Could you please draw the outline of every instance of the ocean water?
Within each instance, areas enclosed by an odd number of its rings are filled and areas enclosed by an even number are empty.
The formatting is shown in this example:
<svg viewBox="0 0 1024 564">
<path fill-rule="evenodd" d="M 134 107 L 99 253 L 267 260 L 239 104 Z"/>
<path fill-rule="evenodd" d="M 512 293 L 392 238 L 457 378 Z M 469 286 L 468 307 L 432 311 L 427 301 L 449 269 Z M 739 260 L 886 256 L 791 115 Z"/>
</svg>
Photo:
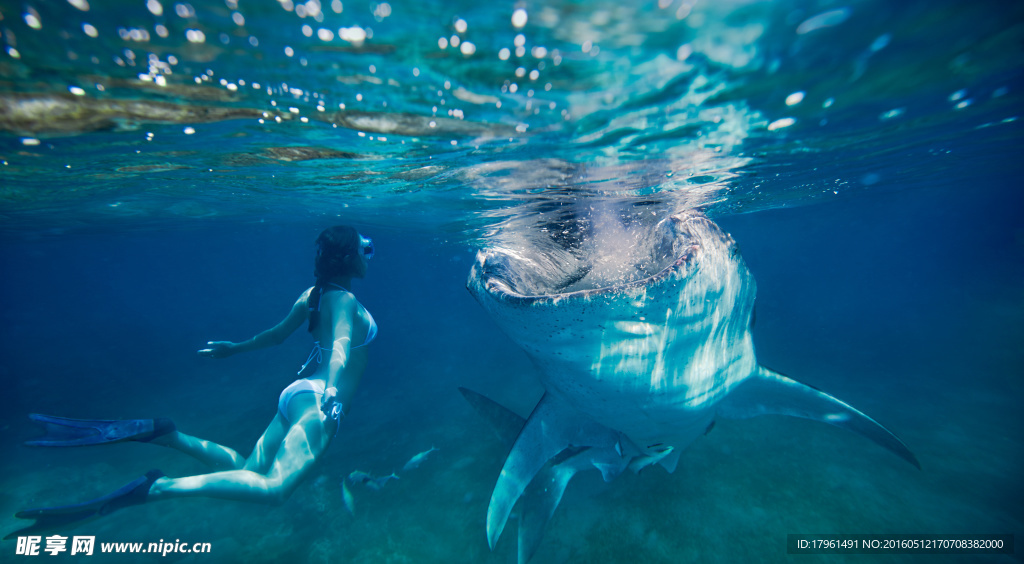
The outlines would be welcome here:
<svg viewBox="0 0 1024 564">
<path fill-rule="evenodd" d="M 544 392 L 533 365 L 464 289 L 473 254 L 503 233 L 539 228 L 561 208 L 703 210 L 736 239 L 759 287 L 754 340 L 760 362 L 847 401 L 897 433 L 920 459 L 920 471 L 856 435 L 812 422 L 776 417 L 722 422 L 685 451 L 673 475 L 654 467 L 604 484 L 597 472 L 581 473 L 570 485 L 532 562 L 778 562 L 826 557 L 786 555 L 787 533 L 1019 534 L 1024 518 L 1024 199 L 1021 182 L 1024 7 L 1018 2 L 747 1 L 571 2 L 198 2 L 0 1 L 0 273 L 0 533 L 26 524 L 12 516 L 21 509 L 82 501 L 108 493 L 153 467 L 177 477 L 205 471 L 199 463 L 167 449 L 137 443 L 78 449 L 31 449 L 21 443 L 37 435 L 26 414 L 39 412 L 84 418 L 172 417 L 183 431 L 248 452 L 274 414 L 278 395 L 308 354 L 309 338 L 299 332 L 279 347 L 215 361 L 194 354 L 209 340 L 243 340 L 278 321 L 312 280 L 313 239 L 327 225 L 349 222 L 374 239 L 377 255 L 353 290 L 380 325 L 369 368 L 342 430 L 309 479 L 279 508 L 193 498 L 129 508 L 73 530 L 103 542 L 210 542 L 212 554 L 37 556 L 41 559 L 105 562 L 515 562 L 514 528 L 489 551 L 485 534 L 486 505 L 507 451 L 456 390 L 468 386 L 526 415 Z M 379 491 L 353 486 L 354 516 L 342 504 L 341 480 L 355 469 L 386 475 L 432 445 L 441 450 Z M 925 557 L 887 554 L 827 557 L 852 562 L 904 562 Z M 1021 561 L 1016 555 L 926 557 L 931 561 Z M 0 544 L 0 561 L 18 561 L 14 540 Z"/>
</svg>

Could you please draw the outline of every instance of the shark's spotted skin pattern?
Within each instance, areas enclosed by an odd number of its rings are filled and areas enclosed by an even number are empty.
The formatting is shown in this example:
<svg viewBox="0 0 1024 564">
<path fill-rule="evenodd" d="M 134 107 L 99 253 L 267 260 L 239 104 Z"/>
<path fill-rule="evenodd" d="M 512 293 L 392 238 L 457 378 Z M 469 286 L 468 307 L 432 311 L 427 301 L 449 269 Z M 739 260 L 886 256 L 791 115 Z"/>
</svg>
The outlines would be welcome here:
<svg viewBox="0 0 1024 564">
<path fill-rule="evenodd" d="M 636 470 L 657 462 L 672 472 L 683 449 L 712 425 L 716 416 L 743 418 L 766 414 L 781 414 L 813 419 L 859 432 L 919 467 L 917 460 L 901 441 L 870 418 L 837 399 L 757 365 L 750 330 L 756 286 L 731 237 L 700 212 L 686 211 L 656 222 L 634 223 L 627 229 L 614 229 L 615 238 L 595 231 L 594 219 L 563 218 L 563 224 L 508 238 L 478 253 L 467 287 L 500 326 L 535 361 L 547 392 L 528 419 L 512 425 L 519 417 L 499 413 L 491 401 L 470 401 L 496 423 L 502 436 L 517 436 L 493 491 L 487 515 L 487 537 L 493 549 L 516 502 L 521 500 L 519 562 L 530 559 L 569 479 L 578 471 L 596 467 L 610 481 L 627 467 Z"/>
</svg>

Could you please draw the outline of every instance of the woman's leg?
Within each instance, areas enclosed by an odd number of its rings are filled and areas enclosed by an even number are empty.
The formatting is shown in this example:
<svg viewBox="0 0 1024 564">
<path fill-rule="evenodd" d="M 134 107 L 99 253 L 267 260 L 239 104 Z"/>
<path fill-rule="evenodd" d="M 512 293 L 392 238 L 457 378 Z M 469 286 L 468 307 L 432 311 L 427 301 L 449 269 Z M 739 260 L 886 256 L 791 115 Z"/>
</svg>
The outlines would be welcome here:
<svg viewBox="0 0 1024 564">
<path fill-rule="evenodd" d="M 251 470 L 236 470 L 179 478 L 162 478 L 156 481 L 149 490 L 148 501 L 181 497 L 210 497 L 234 500 L 268 503 L 280 503 L 287 499 L 295 488 L 308 473 L 329 443 L 331 436 L 325 431 L 320 412 L 313 398 L 313 394 L 309 394 L 309 408 L 304 410 L 303 415 L 288 429 L 268 471 L 265 475 Z"/>
<path fill-rule="evenodd" d="M 244 469 L 259 473 L 266 473 L 279 450 L 289 429 L 289 425 L 286 419 L 278 412 L 275 417 L 257 442 L 251 454 L 238 469 Z"/>
<path fill-rule="evenodd" d="M 246 460 L 234 450 L 230 448 L 213 442 L 188 435 L 178 431 L 174 431 L 153 439 L 150 443 L 173 448 L 190 456 L 216 469 L 235 469 L 243 467 Z"/>
<path fill-rule="evenodd" d="M 151 439 L 151 443 L 176 449 L 218 470 L 245 469 L 261 472 L 266 471 L 287 431 L 288 424 L 278 412 L 257 443 L 249 459 L 244 458 L 235 450 L 217 443 L 175 431 Z"/>
</svg>

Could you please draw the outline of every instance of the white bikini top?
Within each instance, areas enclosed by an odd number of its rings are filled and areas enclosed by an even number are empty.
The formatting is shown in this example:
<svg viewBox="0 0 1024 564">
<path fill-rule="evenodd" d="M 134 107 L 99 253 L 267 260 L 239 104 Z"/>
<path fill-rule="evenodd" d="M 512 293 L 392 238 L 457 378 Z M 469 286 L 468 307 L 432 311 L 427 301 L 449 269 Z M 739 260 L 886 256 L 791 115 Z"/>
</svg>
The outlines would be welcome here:
<svg viewBox="0 0 1024 564">
<path fill-rule="evenodd" d="M 302 366 L 298 373 L 300 375 L 304 372 L 308 365 L 315 360 L 318 365 L 322 362 L 322 355 L 323 351 L 330 352 L 331 349 L 325 348 L 320 346 L 320 341 L 315 341 L 314 346 L 307 360 Z M 377 337 L 378 328 L 373 316 L 363 307 L 369 320 L 369 326 L 366 337 L 363 343 L 350 347 L 353 349 L 364 347 L 372 342 Z M 347 289 L 337 284 L 329 283 L 328 285 L 333 286 L 338 289 L 348 292 Z M 320 292 L 321 299 L 326 288 L 321 287 Z M 318 301 L 316 311 L 319 311 L 320 300 Z"/>
</svg>

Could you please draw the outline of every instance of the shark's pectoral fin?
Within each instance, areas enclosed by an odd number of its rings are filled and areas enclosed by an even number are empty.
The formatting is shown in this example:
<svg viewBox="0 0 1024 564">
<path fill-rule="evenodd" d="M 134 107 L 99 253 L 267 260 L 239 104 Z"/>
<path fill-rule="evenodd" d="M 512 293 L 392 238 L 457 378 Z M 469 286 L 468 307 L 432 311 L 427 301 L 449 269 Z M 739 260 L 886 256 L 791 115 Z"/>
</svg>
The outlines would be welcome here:
<svg viewBox="0 0 1024 564">
<path fill-rule="evenodd" d="M 786 415 L 815 420 L 859 433 L 896 454 L 919 469 L 920 465 L 916 457 L 898 437 L 871 418 L 837 398 L 759 366 L 758 372 L 734 389 L 717 407 L 717 413 L 723 417 L 739 419 L 772 414 Z"/>
<path fill-rule="evenodd" d="M 548 461 L 569 447 L 595 447 L 613 452 L 619 441 L 619 434 L 599 424 L 568 406 L 550 394 L 545 394 L 526 422 L 507 457 L 491 496 L 487 516 L 487 534 L 489 546 L 493 549 L 506 523 L 512 508 L 534 478 Z M 571 473 L 565 480 L 571 478 Z"/>
</svg>

